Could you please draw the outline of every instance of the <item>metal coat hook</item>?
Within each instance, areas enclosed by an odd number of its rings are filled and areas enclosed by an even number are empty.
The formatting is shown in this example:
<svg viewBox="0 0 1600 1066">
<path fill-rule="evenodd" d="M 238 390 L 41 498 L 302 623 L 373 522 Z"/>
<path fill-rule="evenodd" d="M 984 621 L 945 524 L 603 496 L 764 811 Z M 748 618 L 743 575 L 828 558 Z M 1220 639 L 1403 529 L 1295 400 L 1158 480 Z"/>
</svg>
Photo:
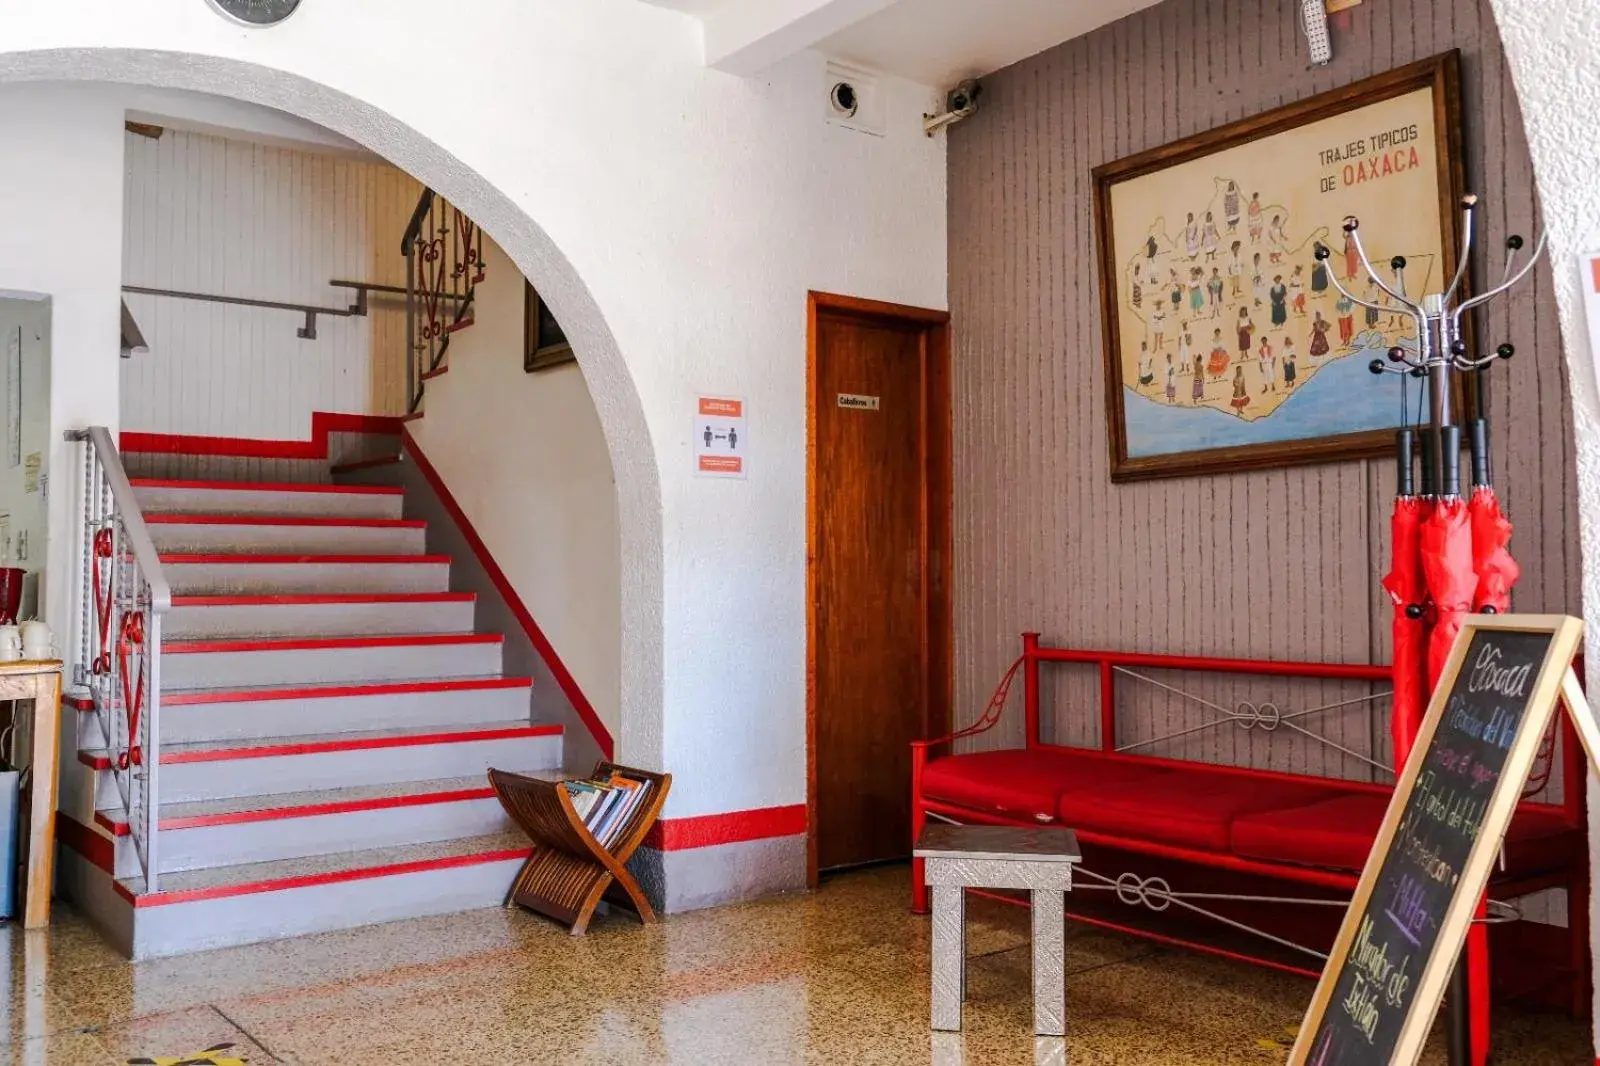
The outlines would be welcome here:
<svg viewBox="0 0 1600 1066">
<path fill-rule="evenodd" d="M 1373 374 L 1404 374 L 1427 380 L 1433 428 L 1460 439 L 1452 424 L 1451 372 L 1481 372 L 1494 361 L 1512 358 L 1516 350 L 1511 343 L 1501 343 L 1493 352 L 1473 356 L 1462 336 L 1461 316 L 1505 293 L 1526 278 L 1546 250 L 1546 239 L 1543 233 L 1529 254 L 1522 256 L 1527 242 L 1515 233 L 1506 240 L 1507 258 L 1499 283 L 1484 293 L 1464 300 L 1460 296 L 1472 251 L 1477 197 L 1469 194 L 1461 200 L 1461 238 L 1458 268 L 1444 291 L 1413 298 L 1406 289 L 1406 258 L 1397 254 L 1388 262 L 1393 280 L 1387 280 L 1372 264 L 1361 237 L 1359 220 L 1353 216 L 1346 219 L 1343 228 L 1372 284 L 1393 302 L 1390 306 L 1363 299 L 1348 290 L 1335 271 L 1328 271 L 1331 282 L 1341 295 L 1356 305 L 1383 313 L 1407 315 L 1416 325 L 1416 352 L 1397 345 L 1388 350 L 1387 359 L 1375 359 L 1368 365 Z M 1459 490 L 1448 443 L 1442 438 L 1431 456 L 1433 490 L 1442 495 L 1455 495 Z M 1326 261 L 1333 252 L 1319 241 L 1314 252 L 1316 259 Z"/>
</svg>

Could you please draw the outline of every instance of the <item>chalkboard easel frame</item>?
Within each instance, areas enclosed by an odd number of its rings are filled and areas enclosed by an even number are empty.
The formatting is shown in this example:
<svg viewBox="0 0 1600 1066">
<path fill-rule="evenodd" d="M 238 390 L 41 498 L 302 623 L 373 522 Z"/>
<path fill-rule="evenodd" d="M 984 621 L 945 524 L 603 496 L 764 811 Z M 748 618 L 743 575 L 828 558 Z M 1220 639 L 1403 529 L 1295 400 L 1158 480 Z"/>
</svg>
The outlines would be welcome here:
<svg viewBox="0 0 1600 1066">
<path fill-rule="evenodd" d="M 1313 1046 L 1375 889 L 1424 765 L 1422 754 L 1430 749 L 1475 635 L 1481 631 L 1543 633 L 1551 636 L 1522 719 L 1449 904 L 1439 924 L 1439 936 L 1420 973 L 1388 1065 L 1408 1066 L 1418 1061 L 1487 884 L 1513 814 L 1529 776 L 1540 744 L 1560 703 L 1565 709 L 1596 773 L 1600 773 L 1600 732 L 1571 667 L 1584 635 L 1582 620 L 1565 615 L 1473 615 L 1466 618 L 1432 697 L 1413 750 L 1418 754 L 1405 765 L 1346 915 L 1289 1056 L 1288 1066 L 1310 1066 Z"/>
</svg>

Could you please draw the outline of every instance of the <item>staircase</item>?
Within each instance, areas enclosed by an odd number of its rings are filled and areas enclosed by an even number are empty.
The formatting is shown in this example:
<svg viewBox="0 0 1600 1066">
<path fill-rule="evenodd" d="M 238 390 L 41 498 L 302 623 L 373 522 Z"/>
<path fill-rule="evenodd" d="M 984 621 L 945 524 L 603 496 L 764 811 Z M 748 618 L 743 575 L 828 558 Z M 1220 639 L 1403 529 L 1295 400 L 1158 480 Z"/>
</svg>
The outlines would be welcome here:
<svg viewBox="0 0 1600 1066">
<path fill-rule="evenodd" d="M 375 485 L 337 485 L 326 463 L 299 460 L 283 482 L 235 480 L 224 459 L 129 455 L 128 479 L 107 437 L 90 441 L 89 478 L 103 477 L 102 497 L 120 505 L 91 516 L 91 528 L 112 529 L 118 544 L 94 577 L 89 603 L 114 602 L 101 657 L 104 673 L 90 679 L 95 696 L 79 714 L 78 760 L 93 777 L 94 820 L 111 841 L 109 858 L 75 866 L 73 895 L 137 959 L 499 904 L 529 846 L 510 824 L 484 779 L 489 766 L 535 773 L 561 765 L 562 727 L 530 720 L 530 679 L 503 676 L 501 635 L 474 633 L 474 596 L 450 590 L 450 559 L 426 553 L 425 523 L 406 520 L 401 489 Z M 208 481 L 159 476 L 181 462 L 207 470 Z M 149 651 L 121 619 L 140 618 Z"/>
</svg>

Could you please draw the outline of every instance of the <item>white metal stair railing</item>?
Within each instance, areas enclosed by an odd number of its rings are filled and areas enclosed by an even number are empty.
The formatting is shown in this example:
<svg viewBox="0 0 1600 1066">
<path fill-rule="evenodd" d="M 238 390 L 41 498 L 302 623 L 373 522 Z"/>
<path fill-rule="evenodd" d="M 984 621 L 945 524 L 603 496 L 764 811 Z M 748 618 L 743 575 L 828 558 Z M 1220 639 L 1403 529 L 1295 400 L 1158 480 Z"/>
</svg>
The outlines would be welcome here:
<svg viewBox="0 0 1600 1066">
<path fill-rule="evenodd" d="M 84 444 L 82 534 L 82 598 L 73 681 L 91 694 L 95 725 L 107 754 L 148 892 L 158 890 L 157 832 L 160 726 L 160 656 L 162 615 L 171 607 L 171 590 L 109 429 L 98 426 L 66 433 L 67 440 Z"/>
</svg>

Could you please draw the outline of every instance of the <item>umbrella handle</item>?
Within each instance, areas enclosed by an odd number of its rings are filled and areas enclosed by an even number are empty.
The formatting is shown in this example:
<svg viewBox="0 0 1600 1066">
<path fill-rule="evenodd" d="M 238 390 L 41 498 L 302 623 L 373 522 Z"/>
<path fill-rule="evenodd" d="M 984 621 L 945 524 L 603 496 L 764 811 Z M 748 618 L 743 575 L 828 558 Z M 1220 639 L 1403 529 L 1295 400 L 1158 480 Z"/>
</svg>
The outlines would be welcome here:
<svg viewBox="0 0 1600 1066">
<path fill-rule="evenodd" d="M 1461 445 L 1461 430 L 1459 426 L 1450 425 L 1439 427 L 1440 445 L 1442 449 L 1441 466 L 1443 483 L 1437 486 L 1439 497 L 1459 497 L 1461 488 L 1460 473 Z"/>
<path fill-rule="evenodd" d="M 1471 461 L 1471 485 L 1476 486 L 1486 486 L 1490 484 L 1487 420 L 1478 417 L 1469 424 L 1469 446 Z"/>
</svg>

